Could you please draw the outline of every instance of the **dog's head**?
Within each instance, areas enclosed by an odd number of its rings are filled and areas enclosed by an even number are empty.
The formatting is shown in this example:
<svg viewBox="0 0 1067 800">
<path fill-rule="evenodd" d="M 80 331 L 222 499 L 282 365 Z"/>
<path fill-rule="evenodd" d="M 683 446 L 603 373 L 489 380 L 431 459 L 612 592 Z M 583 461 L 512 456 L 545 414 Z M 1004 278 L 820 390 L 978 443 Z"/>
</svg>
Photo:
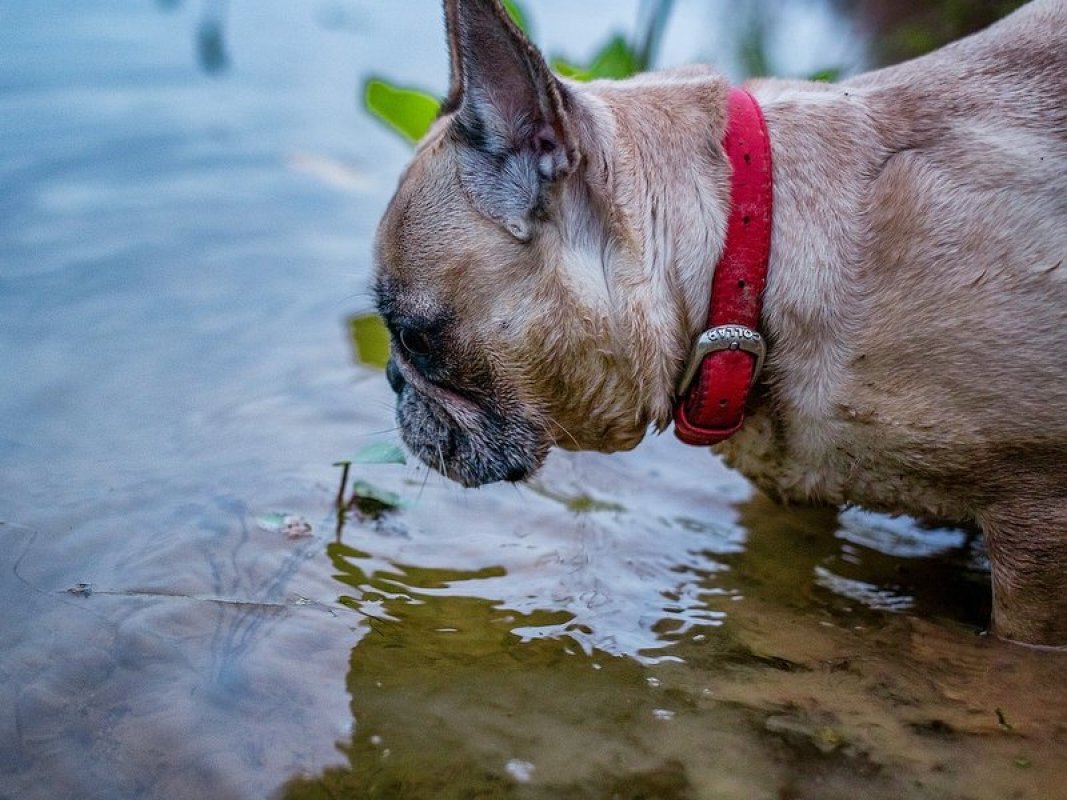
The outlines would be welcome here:
<svg viewBox="0 0 1067 800">
<path fill-rule="evenodd" d="M 612 134 L 615 116 L 597 92 L 562 83 L 495 0 L 445 0 L 446 23 L 451 53 L 451 89 L 439 119 L 420 145 L 380 224 L 376 246 L 378 308 L 393 337 L 388 377 L 398 396 L 398 420 L 404 441 L 424 462 L 467 486 L 526 477 L 539 467 L 551 446 L 608 451 L 634 447 L 651 424 L 662 426 L 669 420 L 672 382 L 685 350 L 689 326 L 677 297 L 658 298 L 647 273 L 648 246 L 628 219 L 621 193 L 640 191 L 620 174 Z"/>
</svg>

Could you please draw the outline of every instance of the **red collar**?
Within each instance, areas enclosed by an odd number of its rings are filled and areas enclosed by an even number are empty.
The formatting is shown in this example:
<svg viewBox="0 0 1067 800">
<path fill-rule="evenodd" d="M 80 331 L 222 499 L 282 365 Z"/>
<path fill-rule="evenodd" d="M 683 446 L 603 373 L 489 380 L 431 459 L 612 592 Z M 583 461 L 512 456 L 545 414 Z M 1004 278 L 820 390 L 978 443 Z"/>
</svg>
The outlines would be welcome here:
<svg viewBox="0 0 1067 800">
<path fill-rule="evenodd" d="M 676 435 L 689 445 L 718 444 L 738 431 L 743 423 L 746 400 L 762 366 L 765 345 L 758 329 L 769 256 L 772 214 L 772 178 L 769 134 L 760 108 L 753 96 L 743 89 L 731 89 L 728 99 L 728 122 L 722 145 L 732 165 L 731 206 L 723 254 L 715 269 L 708 312 L 708 327 L 695 343 L 679 388 L 674 417 Z"/>
</svg>

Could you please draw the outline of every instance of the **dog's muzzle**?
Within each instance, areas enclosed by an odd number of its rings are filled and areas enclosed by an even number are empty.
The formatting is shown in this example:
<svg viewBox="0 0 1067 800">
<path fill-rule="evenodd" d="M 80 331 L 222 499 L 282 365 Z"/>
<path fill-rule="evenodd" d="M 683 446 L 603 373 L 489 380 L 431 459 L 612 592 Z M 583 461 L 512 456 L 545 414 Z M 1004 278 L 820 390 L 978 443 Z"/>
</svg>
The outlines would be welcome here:
<svg viewBox="0 0 1067 800">
<path fill-rule="evenodd" d="M 539 428 L 519 415 L 464 402 L 461 408 L 449 399 L 449 393 L 437 391 L 425 380 L 413 375 L 410 380 L 395 358 L 390 358 L 386 368 L 387 379 L 397 396 L 397 420 L 403 442 L 423 463 L 465 486 L 472 487 L 500 481 L 518 482 L 525 479 L 538 469 L 546 456 L 550 443 Z"/>
</svg>

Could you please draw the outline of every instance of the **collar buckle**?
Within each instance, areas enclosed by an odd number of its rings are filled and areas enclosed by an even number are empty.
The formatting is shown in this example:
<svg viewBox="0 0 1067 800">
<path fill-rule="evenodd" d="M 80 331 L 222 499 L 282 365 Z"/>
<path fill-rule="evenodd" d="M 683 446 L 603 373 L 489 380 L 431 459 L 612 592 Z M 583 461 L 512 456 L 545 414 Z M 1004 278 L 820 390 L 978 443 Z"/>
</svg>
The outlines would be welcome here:
<svg viewBox="0 0 1067 800">
<path fill-rule="evenodd" d="M 762 369 L 766 354 L 766 345 L 764 339 L 757 331 L 742 325 L 729 324 L 711 328 L 703 332 L 695 341 L 685 368 L 676 390 L 678 396 L 683 396 L 689 389 L 705 357 L 715 352 L 732 350 L 749 353 L 755 357 L 755 363 L 749 385 L 754 385 Z"/>
<path fill-rule="evenodd" d="M 730 166 L 730 195 L 723 247 L 712 275 L 705 330 L 695 342 L 677 389 L 674 417 L 676 436 L 687 444 L 702 446 L 722 442 L 738 431 L 743 425 L 748 398 L 765 359 L 765 342 L 757 331 L 766 284 L 772 234 L 773 170 L 769 133 L 759 104 L 748 91 L 736 87 L 726 97 L 727 124 L 720 144 Z"/>
</svg>

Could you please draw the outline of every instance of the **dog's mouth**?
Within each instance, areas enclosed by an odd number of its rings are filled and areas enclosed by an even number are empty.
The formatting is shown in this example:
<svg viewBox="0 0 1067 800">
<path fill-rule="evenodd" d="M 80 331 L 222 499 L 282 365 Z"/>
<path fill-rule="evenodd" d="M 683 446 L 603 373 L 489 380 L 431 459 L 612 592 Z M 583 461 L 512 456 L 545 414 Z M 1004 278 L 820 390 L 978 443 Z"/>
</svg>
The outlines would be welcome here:
<svg viewBox="0 0 1067 800">
<path fill-rule="evenodd" d="M 401 353 L 394 352 L 387 366 L 387 377 L 397 396 L 397 418 L 404 444 L 425 464 L 467 487 L 472 487 L 500 481 L 520 482 L 538 470 L 546 457 L 550 443 L 542 428 L 512 409 L 503 408 L 491 401 L 477 401 L 459 391 L 427 380 Z"/>
</svg>

